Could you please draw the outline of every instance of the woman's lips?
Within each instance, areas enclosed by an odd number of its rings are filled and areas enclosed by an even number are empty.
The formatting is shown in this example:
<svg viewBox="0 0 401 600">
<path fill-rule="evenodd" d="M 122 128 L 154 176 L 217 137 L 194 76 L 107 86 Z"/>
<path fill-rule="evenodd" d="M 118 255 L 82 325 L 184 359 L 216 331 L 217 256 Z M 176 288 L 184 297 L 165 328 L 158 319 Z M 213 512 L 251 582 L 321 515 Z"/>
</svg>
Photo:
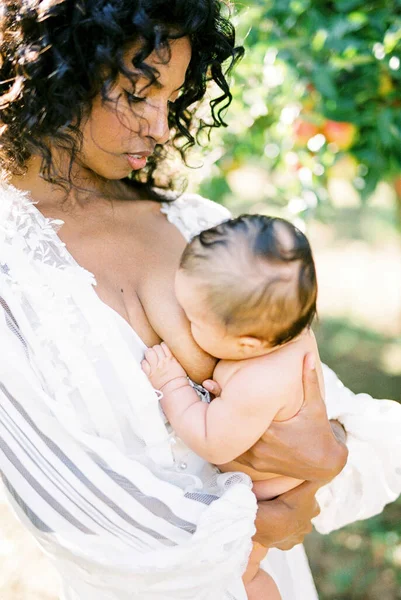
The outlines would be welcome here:
<svg viewBox="0 0 401 600">
<path fill-rule="evenodd" d="M 141 169 L 145 167 L 147 163 L 147 157 L 151 154 L 149 153 L 128 154 L 127 152 L 126 156 L 129 164 L 132 169 L 133 170 L 137 170 Z"/>
</svg>

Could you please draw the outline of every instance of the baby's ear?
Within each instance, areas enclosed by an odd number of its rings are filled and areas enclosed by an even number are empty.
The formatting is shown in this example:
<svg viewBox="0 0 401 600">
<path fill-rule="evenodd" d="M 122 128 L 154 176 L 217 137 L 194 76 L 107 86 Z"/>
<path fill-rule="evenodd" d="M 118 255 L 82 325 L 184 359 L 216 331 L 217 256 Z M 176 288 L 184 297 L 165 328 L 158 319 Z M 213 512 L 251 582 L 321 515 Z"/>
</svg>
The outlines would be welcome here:
<svg viewBox="0 0 401 600">
<path fill-rule="evenodd" d="M 239 339 L 239 343 L 241 348 L 244 353 L 252 353 L 260 350 L 264 347 L 264 343 L 261 339 L 251 336 L 241 336 Z"/>
</svg>

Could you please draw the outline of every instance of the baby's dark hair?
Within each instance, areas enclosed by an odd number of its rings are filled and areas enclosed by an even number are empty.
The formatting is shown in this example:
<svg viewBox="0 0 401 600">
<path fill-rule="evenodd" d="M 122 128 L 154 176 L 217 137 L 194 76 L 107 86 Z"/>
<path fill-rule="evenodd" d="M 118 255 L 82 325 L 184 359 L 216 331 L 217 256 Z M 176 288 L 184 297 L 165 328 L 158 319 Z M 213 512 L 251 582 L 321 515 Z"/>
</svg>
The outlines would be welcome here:
<svg viewBox="0 0 401 600">
<path fill-rule="evenodd" d="M 0 164 L 5 172 L 14 174 L 23 172 L 29 158 L 35 153 L 42 156 L 44 178 L 70 187 L 71 179 L 55 178 L 54 162 L 50 150 L 52 144 L 67 150 L 71 158 L 70 171 L 81 143 L 80 126 L 82 120 L 90 111 L 93 100 L 99 93 L 108 101 L 108 93 L 119 74 L 128 75 L 135 87 L 135 80 L 124 64 L 124 54 L 129 46 L 138 42 L 138 50 L 133 60 L 133 66 L 138 69 L 153 83 L 159 74 L 145 63 L 147 58 L 155 49 L 166 63 L 169 57 L 169 41 L 188 35 L 192 48 L 192 56 L 181 95 L 170 107 L 169 124 L 173 146 L 184 156 L 186 147 L 193 144 L 201 129 L 225 125 L 222 112 L 232 102 L 223 64 L 229 69 L 243 53 L 243 48 L 236 48 L 234 28 L 224 15 L 223 10 L 230 2 L 223 0 L 77 0 L 2 0 L 0 7 Z M 167 148 L 158 146 L 145 169 L 132 174 L 131 184 L 142 189 L 149 197 L 158 198 L 155 188 L 155 170 L 166 157 Z M 218 97 L 211 101 L 211 117 L 207 124 L 194 119 L 195 104 L 203 98 L 209 81 L 214 81 L 219 89 Z M 163 174 L 164 187 L 172 189 L 172 180 Z"/>
<path fill-rule="evenodd" d="M 303 329 L 310 326 L 316 313 L 317 285 L 314 261 L 308 240 L 302 232 L 286 220 L 260 215 L 243 215 L 200 233 L 187 245 L 181 259 L 180 267 L 185 274 L 200 279 L 208 308 L 230 332 L 236 335 L 252 336 L 262 339 L 272 347 L 286 343 L 301 333 Z"/>
</svg>

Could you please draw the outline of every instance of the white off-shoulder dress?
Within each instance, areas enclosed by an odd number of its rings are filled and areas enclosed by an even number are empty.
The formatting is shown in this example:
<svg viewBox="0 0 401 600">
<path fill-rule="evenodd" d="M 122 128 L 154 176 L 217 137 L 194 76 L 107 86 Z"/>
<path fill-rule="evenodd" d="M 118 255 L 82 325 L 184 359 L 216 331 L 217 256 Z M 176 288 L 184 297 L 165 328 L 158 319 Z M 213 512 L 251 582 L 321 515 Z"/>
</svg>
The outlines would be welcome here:
<svg viewBox="0 0 401 600">
<path fill-rule="evenodd" d="M 94 278 L 76 263 L 56 233 L 62 222 L 45 219 L 27 196 L 4 182 L 0 185 L 0 470 L 11 505 L 54 564 L 61 577 L 63 600 L 247 600 L 241 578 L 251 547 L 257 505 L 247 476 L 240 474 L 221 474 L 183 445 L 165 423 L 156 394 L 139 367 L 146 346 L 127 322 L 97 297 Z M 364 394 L 352 395 L 328 368 L 325 372 L 328 415 L 341 421 L 348 432 L 349 460 L 343 472 L 317 495 L 322 511 L 314 525 L 323 533 L 377 513 L 401 493 L 401 406 L 392 401 L 377 401 Z M 270 551 L 263 566 L 274 576 L 284 600 L 316 600 L 317 596 L 303 549 L 299 546 L 288 552 Z M 224 208 L 198 196 L 188 195 L 160 208 L 186 239 L 230 216 Z"/>
</svg>

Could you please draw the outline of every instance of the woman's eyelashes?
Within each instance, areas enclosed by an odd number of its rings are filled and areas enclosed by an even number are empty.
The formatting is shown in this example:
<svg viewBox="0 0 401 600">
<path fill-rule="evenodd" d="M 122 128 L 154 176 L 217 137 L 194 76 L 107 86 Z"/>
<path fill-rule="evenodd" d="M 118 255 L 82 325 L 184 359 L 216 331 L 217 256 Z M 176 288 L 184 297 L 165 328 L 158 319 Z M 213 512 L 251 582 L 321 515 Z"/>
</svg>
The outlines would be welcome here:
<svg viewBox="0 0 401 600">
<path fill-rule="evenodd" d="M 140 96 L 125 89 L 124 90 L 124 94 L 129 104 L 137 104 L 143 102 L 144 102 L 149 98 L 146 96 Z M 172 107 L 177 100 L 181 94 L 181 90 L 177 91 L 179 92 L 174 92 L 174 94 L 167 102 L 168 107 Z"/>
<path fill-rule="evenodd" d="M 138 96 L 132 93 L 127 90 L 124 90 L 125 95 L 127 99 L 130 104 L 136 104 L 142 102 L 146 101 L 146 97 L 144 97 Z"/>
</svg>

